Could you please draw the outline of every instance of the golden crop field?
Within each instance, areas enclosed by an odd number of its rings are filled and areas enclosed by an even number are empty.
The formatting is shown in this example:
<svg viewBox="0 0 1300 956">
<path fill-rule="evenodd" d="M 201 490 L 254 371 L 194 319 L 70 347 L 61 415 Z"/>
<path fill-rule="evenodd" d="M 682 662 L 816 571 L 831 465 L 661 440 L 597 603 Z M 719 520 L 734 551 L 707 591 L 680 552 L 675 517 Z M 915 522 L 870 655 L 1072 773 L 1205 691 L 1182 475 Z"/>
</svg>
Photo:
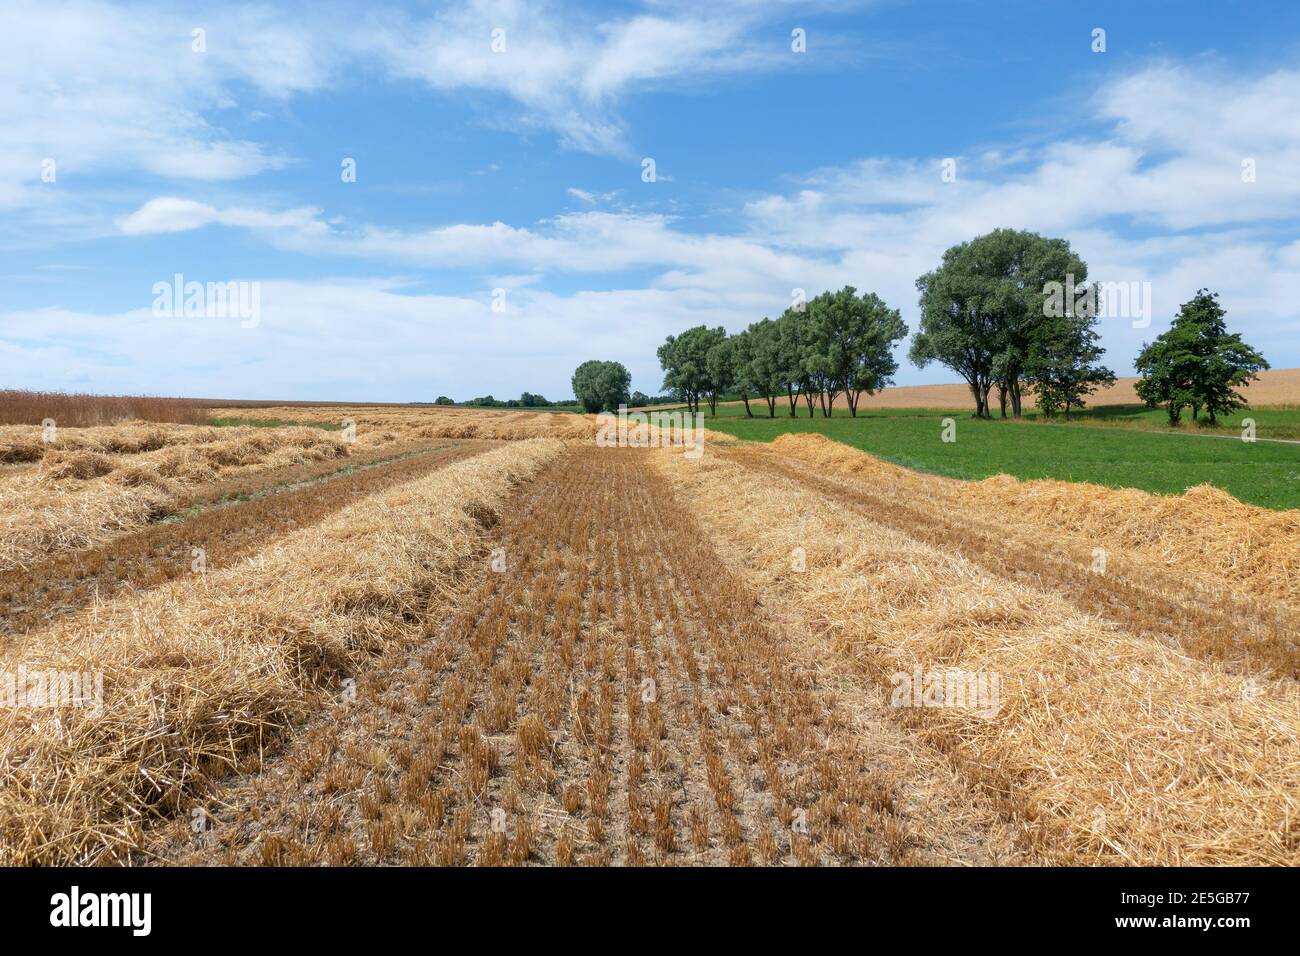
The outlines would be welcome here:
<svg viewBox="0 0 1300 956">
<path fill-rule="evenodd" d="M 862 395 L 858 410 L 931 408 L 940 409 L 974 409 L 974 404 L 969 388 L 963 384 L 888 387 L 872 395 Z M 1267 369 L 1259 373 L 1257 379 L 1243 386 L 1240 391 L 1252 406 L 1272 406 L 1294 408 L 1300 400 L 1300 369 Z M 1119 376 L 1113 384 L 1099 386 L 1089 400 L 1090 406 L 1142 405 L 1134 388 L 1139 379 L 1134 376 Z M 841 412 L 847 409 L 846 396 L 835 398 L 834 409 Z M 1029 387 L 1025 396 L 1032 396 L 1033 392 Z"/>
<path fill-rule="evenodd" d="M 760 445 L 709 432 L 699 449 L 607 447 L 592 416 L 461 408 L 297 407 L 220 408 L 223 417 L 277 421 L 270 427 L 142 423 L 59 428 L 0 427 L 0 568 L 4 569 L 0 671 L 74 682 L 78 695 L 41 708 L 0 708 L 0 862 L 8 864 L 473 865 L 1300 864 L 1300 512 L 1260 509 L 1205 487 L 1176 496 L 1002 477 L 972 483 L 909 471 L 812 433 Z"/>
</svg>

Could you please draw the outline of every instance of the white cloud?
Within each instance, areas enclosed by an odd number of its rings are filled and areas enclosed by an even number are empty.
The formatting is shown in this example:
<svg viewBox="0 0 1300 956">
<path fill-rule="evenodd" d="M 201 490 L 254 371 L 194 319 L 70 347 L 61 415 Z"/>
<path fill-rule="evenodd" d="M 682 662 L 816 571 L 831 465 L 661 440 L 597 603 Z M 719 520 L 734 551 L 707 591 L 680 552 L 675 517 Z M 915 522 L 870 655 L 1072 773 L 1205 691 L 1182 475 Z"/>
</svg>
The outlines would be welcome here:
<svg viewBox="0 0 1300 956">
<path fill-rule="evenodd" d="M 601 25 L 602 42 L 580 75 L 580 89 L 590 101 L 597 102 L 613 97 L 633 84 L 670 77 L 725 72 L 741 69 L 772 68 L 774 57 L 765 58 L 755 49 L 748 48 L 744 41 L 744 33 L 753 20 L 754 8 L 750 8 L 748 17 L 733 10 L 727 16 L 700 16 L 698 12 L 682 17 L 637 16 L 629 20 Z"/>
<path fill-rule="evenodd" d="M 210 205 L 191 200 L 172 197 L 162 197 L 151 200 L 119 222 L 120 231 L 128 235 L 146 235 L 187 231 L 213 224 L 266 230 L 291 229 L 305 234 L 325 228 L 315 220 L 320 210 L 305 207 L 274 213 L 248 208 L 231 208 L 220 210 Z"/>
<path fill-rule="evenodd" d="M 239 7 L 195 18 L 160 7 L 123 9 L 96 0 L 9 0 L 0 16 L 0 141 L 6 145 L 0 156 L 0 205 L 14 206 L 34 199 L 31 185 L 39 182 L 42 158 L 55 159 L 61 182 L 83 180 L 94 173 L 145 172 L 171 178 L 215 181 L 236 179 L 283 165 L 286 159 L 267 152 L 262 145 L 228 135 L 212 117 L 237 104 L 230 91 L 240 82 L 271 96 L 318 88 L 326 77 L 321 61 L 330 45 L 305 39 L 293 24 L 274 25 L 264 16 Z M 192 52 L 191 32 L 200 22 L 207 31 L 207 53 Z"/>
<path fill-rule="evenodd" d="M 480 91 L 505 98 L 478 111 L 483 123 L 505 129 L 554 131 L 569 147 L 599 153 L 627 153 L 617 99 L 648 84 L 746 69 L 773 69 L 782 61 L 755 56 L 746 35 L 761 18 L 756 8 L 744 6 L 715 19 L 677 10 L 667 16 L 629 15 L 587 23 L 588 12 L 524 0 L 480 0 L 417 17 L 391 7 L 323 12 L 308 7 L 275 11 L 247 4 L 184 15 L 165 5 L 122 5 L 99 0 L 7 0 L 0 19 L 0 209 L 38 202 L 42 159 L 55 159 L 62 182 L 84 180 L 93 173 L 143 172 L 175 180 L 230 181 L 285 166 L 293 160 L 226 131 L 226 118 L 267 114 L 240 101 L 245 95 L 277 102 L 351 81 L 362 72 L 413 80 L 440 92 Z M 491 51 L 492 30 L 505 29 L 505 51 Z M 205 53 L 192 50 L 193 29 L 204 30 Z"/>
<path fill-rule="evenodd" d="M 1184 95 L 1207 98 L 1216 81 L 1164 67 L 1122 81 L 1097 96 L 1099 131 L 1090 139 L 1048 145 L 1036 161 L 1028 154 L 983 153 L 958 160 L 956 183 L 943 182 L 939 158 L 906 160 L 870 158 L 846 168 L 815 170 L 791 194 L 760 196 L 745 206 L 741 227 L 732 234 L 691 232 L 687 223 L 661 214 L 584 209 L 532 224 L 462 223 L 422 231 L 322 221 L 314 210 L 218 210 L 156 199 L 127 219 L 127 229 L 194 228 L 212 221 L 256 230 L 280 247 L 316 255 L 341 255 L 420 267 L 524 270 L 535 284 L 541 274 L 596 275 L 651 269 L 650 291 L 669 294 L 692 309 L 715 309 L 733 329 L 784 309 L 795 286 L 814 292 L 847 284 L 877 291 L 915 323 L 915 278 L 936 265 L 946 247 L 1002 225 L 1068 237 L 1090 265 L 1092 279 L 1151 282 L 1155 314 L 1152 332 L 1114 320 L 1102 328 L 1115 365 L 1124 370 L 1143 339 L 1154 335 L 1200 285 L 1220 290 L 1235 324 L 1268 353 L 1293 354 L 1300 261 L 1292 235 L 1277 231 L 1300 213 L 1300 180 L 1278 169 L 1300 145 L 1300 124 L 1281 132 L 1274 125 L 1286 89 L 1300 99 L 1300 73 L 1275 73 L 1235 85 L 1231 94 L 1253 105 L 1258 135 L 1237 116 L 1230 120 L 1235 137 L 1255 144 L 1263 173 L 1255 183 L 1242 182 L 1234 152 L 1225 152 L 1213 126 L 1231 110 L 1210 111 L 1199 135 L 1184 133 L 1157 107 L 1180 112 Z M 589 206 L 602 196 L 573 186 L 568 193 Z M 1142 89 L 1144 106 L 1135 105 L 1132 89 Z"/>
<path fill-rule="evenodd" d="M 67 368 L 82 368 L 96 389 L 234 394 L 372 398 L 564 389 L 556 370 L 596 353 L 627 361 L 644 391 L 659 390 L 653 350 L 665 334 L 702 321 L 735 329 L 786 307 L 795 286 L 814 292 L 847 284 L 878 291 L 915 322 L 915 277 L 936 265 L 944 248 L 1000 225 L 1066 236 L 1090 263 L 1093 278 L 1152 281 L 1158 311 L 1154 329 L 1103 328 L 1116 369 L 1202 284 L 1221 291 L 1234 325 L 1268 354 L 1296 354 L 1300 245 L 1286 232 L 1300 212 L 1300 72 L 1285 69 L 1249 78 L 1163 65 L 1104 86 L 1092 102 L 1093 134 L 1028 149 L 974 150 L 958 159 L 956 183 L 942 182 L 938 157 L 884 158 L 813 171 L 787 192 L 752 198 L 731 231 L 696 232 L 689 221 L 656 213 L 596 209 L 614 195 L 570 186 L 580 210 L 533 222 L 468 222 L 421 230 L 330 218 L 314 207 L 270 208 L 256 201 L 189 197 L 174 186 L 117 220 L 125 236 L 172 234 L 214 226 L 247 229 L 286 251 L 371 260 L 385 268 L 461 268 L 482 276 L 481 297 L 414 295 L 392 280 L 296 282 L 267 280 L 259 330 L 180 324 L 161 337 L 147 306 L 107 316 L 45 309 L 0 316 L 24 337 L 0 346 L 0 371 L 25 384 L 58 385 Z M 288 162 L 260 145 L 229 137 L 216 121 L 245 88 L 272 99 L 325 88 L 358 63 L 447 92 L 487 91 L 502 98 L 482 109 L 500 127 L 552 129 L 577 149 L 623 151 L 619 99 L 638 89 L 734 70 L 770 68 L 746 46 L 755 8 L 655 8 L 657 14 L 579 24 L 528 2 L 478 2 L 420 20 L 383 10 L 338 27 L 325 17 L 293 21 L 239 7 L 208 18 L 208 54 L 189 52 L 190 22 L 169 14 L 124 17 L 107 4 L 78 1 L 53 7 L 18 0 L 5 10 L 0 40 L 0 141 L 0 203 L 36 202 L 29 188 L 48 149 L 60 158 L 60 177 L 142 170 L 172 179 L 233 180 Z M 597 288 L 560 296 L 544 288 L 544 276 L 615 276 L 590 285 L 619 285 L 632 270 L 652 273 L 644 288 Z M 495 286 L 511 289 L 505 316 L 488 312 L 488 293 Z M 506 28 L 507 53 L 491 53 L 491 29 Z M 1256 161 L 1256 182 L 1241 181 L 1243 158 Z M 900 382 L 934 377 L 904 366 Z"/>
<path fill-rule="evenodd" d="M 1300 205 L 1300 70 L 1278 70 L 1262 76 L 1225 75 L 1162 64 L 1100 89 L 1095 102 L 1097 132 L 1088 137 L 1048 143 L 1036 154 L 982 154 L 958 158 L 956 183 L 941 180 L 941 157 L 918 160 L 868 159 L 848 167 L 814 171 L 792 194 L 764 196 L 747 204 L 750 239 L 804 254 L 835 253 L 842 280 L 875 289 L 915 320 L 915 277 L 936 266 L 945 248 L 997 227 L 1025 228 L 1068 238 L 1089 264 L 1091 279 L 1150 282 L 1155 312 L 1151 330 L 1135 330 L 1125 321 L 1102 322 L 1103 339 L 1117 368 L 1125 370 L 1143 340 L 1158 334 L 1181 304 L 1204 285 L 1220 292 L 1234 326 L 1267 353 L 1296 364 L 1300 259 L 1291 240 Z M 1241 160 L 1255 159 L 1257 181 L 1243 182 Z"/>
<path fill-rule="evenodd" d="M 352 44 L 393 76 L 417 80 L 439 91 L 475 90 L 502 94 L 516 105 L 495 112 L 484 110 L 483 122 L 501 128 L 529 127 L 557 132 L 565 146 L 586 152 L 630 156 L 618 108 L 618 98 L 669 82 L 682 83 L 727 73 L 776 70 L 791 65 L 790 59 L 766 51 L 755 36 L 757 26 L 780 12 L 775 7 L 748 3 L 715 5 L 708 14 L 689 4 L 650 14 L 610 15 L 591 23 L 591 10 L 511 0 L 472 0 L 421 19 L 389 11 L 371 18 L 364 28 L 352 30 Z M 500 31 L 497 49 L 493 48 L 494 31 Z"/>
<path fill-rule="evenodd" d="M 145 302 L 138 308 L 106 315 L 50 308 L 0 314 L 0 325 L 13 332 L 0 341 L 0 371 L 8 383 L 35 388 L 66 388 L 74 368 L 77 387 L 98 392 L 172 394 L 253 398 L 313 397 L 350 400 L 430 400 L 441 392 L 462 398 L 489 393 L 512 398 L 525 389 L 557 398 L 570 394 L 569 375 L 579 362 L 594 355 L 625 362 L 633 373 L 635 387 L 657 392 L 662 378 L 653 354 L 666 322 L 675 327 L 704 322 L 735 323 L 745 314 L 722 301 L 665 290 L 642 289 L 583 292 L 564 297 L 522 284 L 511 289 L 505 313 L 492 312 L 487 288 L 479 298 L 409 293 L 401 281 L 328 279 L 311 282 L 262 279 L 260 325 L 241 329 L 238 319 L 156 318 Z"/>
</svg>

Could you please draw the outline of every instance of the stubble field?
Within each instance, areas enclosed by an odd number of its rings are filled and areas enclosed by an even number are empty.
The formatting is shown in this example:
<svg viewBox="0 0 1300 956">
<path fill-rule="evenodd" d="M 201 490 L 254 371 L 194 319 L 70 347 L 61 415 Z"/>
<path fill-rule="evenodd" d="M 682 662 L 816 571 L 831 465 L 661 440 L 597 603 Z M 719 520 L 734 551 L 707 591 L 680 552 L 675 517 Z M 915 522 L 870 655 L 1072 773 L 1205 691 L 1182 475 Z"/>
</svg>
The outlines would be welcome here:
<svg viewBox="0 0 1300 956">
<path fill-rule="evenodd" d="M 577 415 L 406 408 L 261 408 L 222 415 L 291 423 L 274 427 L 132 424 L 61 429 L 52 443 L 31 426 L 0 427 L 0 566 L 4 572 L 0 672 L 99 675 L 96 704 L 0 707 L 0 863 L 568 865 L 1295 864 L 1300 861 L 1300 511 L 1257 508 L 1209 487 L 1167 496 L 1054 481 L 965 481 L 908 471 L 817 435 L 788 435 L 756 445 L 711 432 L 699 457 L 674 449 L 597 447 L 595 420 Z M 312 427 L 348 418 L 356 433 Z"/>
</svg>

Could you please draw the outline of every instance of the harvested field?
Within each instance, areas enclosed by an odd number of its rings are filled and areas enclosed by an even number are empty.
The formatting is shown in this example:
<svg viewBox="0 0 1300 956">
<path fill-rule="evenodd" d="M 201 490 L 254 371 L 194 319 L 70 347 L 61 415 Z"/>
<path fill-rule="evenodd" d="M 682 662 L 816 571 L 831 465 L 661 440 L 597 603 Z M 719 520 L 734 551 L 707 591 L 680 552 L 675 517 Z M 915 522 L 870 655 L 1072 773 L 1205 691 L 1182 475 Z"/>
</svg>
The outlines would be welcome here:
<svg viewBox="0 0 1300 956">
<path fill-rule="evenodd" d="M 273 770 L 213 796 L 211 829 L 198 835 L 181 825 L 154 851 L 183 863 L 515 865 L 533 863 L 566 865 L 992 862 L 1013 856 L 1008 835 L 984 803 L 952 787 L 929 752 L 909 754 L 879 712 L 842 701 L 780 631 L 755 616 L 752 596 L 700 541 L 693 519 L 644 465 L 649 452 L 609 452 L 581 446 L 560 459 L 514 503 L 491 537 L 494 550 L 451 608 L 449 619 L 360 681 L 357 702 L 341 706 L 302 736 Z M 938 803 L 950 814 L 947 829 L 931 825 Z"/>
<path fill-rule="evenodd" d="M 751 445 L 709 432 L 703 458 L 665 449 L 597 447 L 591 416 L 343 405 L 325 412 L 356 425 L 356 442 L 320 428 L 321 407 L 259 407 L 270 428 L 145 425 L 61 431 L 59 445 L 3 469 L 8 541 L 18 543 L 38 499 L 62 533 L 12 559 L 1 593 L 2 673 L 42 669 L 103 675 L 99 709 L 0 710 L 0 863 L 565 865 L 1300 864 L 1300 608 L 1297 512 L 1255 508 L 1209 488 L 1169 497 L 1054 481 L 961 481 L 913 472 L 811 434 Z M 90 506 L 117 492 L 140 496 L 114 523 Z M 162 475 L 167 465 L 202 460 L 210 469 Z"/>
<path fill-rule="evenodd" d="M 1115 489 L 1074 482 L 1022 481 L 1003 475 L 974 483 L 921 474 L 880 460 L 819 435 L 782 435 L 773 442 L 774 450 L 815 466 L 808 471 L 856 476 L 877 493 L 889 494 L 896 505 L 905 499 L 939 501 L 964 515 L 983 513 L 990 520 L 1003 522 L 1009 509 L 1021 523 L 1066 536 L 1078 543 L 1138 556 L 1182 576 L 1200 579 L 1207 588 L 1226 580 L 1244 598 L 1276 599 L 1300 606 L 1300 510 L 1276 511 L 1247 505 L 1214 488 L 1201 485 L 1180 496 L 1156 496 L 1134 489 Z"/>
<path fill-rule="evenodd" d="M 53 554 L 93 547 L 181 508 L 261 486 L 344 467 L 350 461 L 363 463 L 431 444 L 411 445 L 349 443 L 315 428 L 161 428 L 130 425 L 115 434 L 113 429 L 60 429 L 57 442 L 46 446 L 36 439 L 33 446 L 42 453 L 30 463 L 0 473 L 0 569 L 11 569 Z M 9 448 L 25 448 L 12 439 Z"/>
<path fill-rule="evenodd" d="M 337 408 L 334 416 L 346 417 L 356 422 L 358 441 L 369 435 L 372 440 L 425 440 L 437 438 L 484 439 L 513 441 L 536 437 L 548 437 L 579 440 L 591 438 L 595 427 L 591 416 L 546 412 L 508 411 L 488 409 L 442 409 L 432 412 L 364 406 Z M 319 410 L 275 406 L 258 410 L 260 414 L 288 421 L 316 421 L 320 419 Z"/>
<path fill-rule="evenodd" d="M 0 425 L 40 425 L 45 419 L 54 419 L 60 426 L 73 427 L 108 425 L 125 420 L 201 424 L 207 418 L 202 403 L 192 399 L 128 396 L 108 396 L 91 394 L 0 389 Z"/>
<path fill-rule="evenodd" d="M 150 818 L 179 810 L 194 791 L 263 748 L 338 691 L 340 681 L 370 655 L 417 629 L 414 621 L 447 590 L 508 490 L 561 451 L 559 442 L 537 440 L 490 451 L 345 507 L 326 521 L 292 533 L 253 559 L 190 579 L 178 579 L 137 595 L 126 595 L 11 642 L 4 648 L 4 668 L 103 673 L 102 713 L 82 708 L 34 723 L 21 709 L 0 709 L 0 864 L 120 862 L 140 843 L 142 827 Z"/>
<path fill-rule="evenodd" d="M 359 461 L 343 470 L 316 474 L 300 471 L 288 481 L 274 481 L 287 475 L 260 473 L 255 487 L 248 477 L 206 488 L 211 504 L 190 501 L 187 511 L 80 552 L 58 554 L 49 559 L 12 570 L 0 587 L 0 635 L 43 626 L 56 616 L 109 598 L 120 589 L 143 590 L 180 577 L 230 566 L 291 531 L 314 523 L 349 503 L 494 447 L 492 442 L 462 442 L 370 464 Z"/>
<path fill-rule="evenodd" d="M 774 611 L 800 620 L 837 652 L 844 666 L 873 678 L 882 697 L 912 673 L 999 674 L 1000 700 L 992 716 L 964 707 L 897 706 L 898 719 L 929 744 L 945 752 L 965 782 L 988 795 L 1021 832 L 1021 844 L 1033 861 L 1053 863 L 1208 864 L 1295 864 L 1300 861 L 1300 689 L 1294 680 L 1243 677 L 1080 610 L 1052 591 L 989 575 L 954 550 L 940 549 L 826 500 L 804 481 L 768 473 L 761 482 L 742 464 L 716 456 L 697 462 L 665 454 L 656 460 L 679 495 L 711 502 L 698 516 L 724 558 L 764 583 L 763 600 Z M 790 573 L 794 549 L 804 549 L 805 572 Z"/>
</svg>

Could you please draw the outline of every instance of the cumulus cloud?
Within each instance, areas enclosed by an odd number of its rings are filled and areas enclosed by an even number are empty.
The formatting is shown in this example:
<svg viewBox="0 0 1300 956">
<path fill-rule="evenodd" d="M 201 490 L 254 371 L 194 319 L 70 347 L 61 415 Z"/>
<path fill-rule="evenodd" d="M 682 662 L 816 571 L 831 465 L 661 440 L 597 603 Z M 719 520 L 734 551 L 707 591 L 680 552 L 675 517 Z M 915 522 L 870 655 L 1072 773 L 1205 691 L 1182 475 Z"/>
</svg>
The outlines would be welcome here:
<svg viewBox="0 0 1300 956">
<path fill-rule="evenodd" d="M 261 279 L 261 320 L 256 328 L 241 328 L 238 319 L 154 317 L 147 304 L 122 312 L 94 313 L 52 308 L 0 313 L 6 336 L 0 343 L 0 368 L 22 369 L 22 384 L 38 388 L 68 388 L 70 369 L 75 369 L 78 387 L 109 393 L 152 393 L 270 399 L 294 396 L 350 400 L 431 400 L 438 392 L 464 398 L 487 393 L 513 397 L 525 388 L 557 399 L 571 393 L 568 377 L 580 359 L 596 354 L 626 363 L 638 388 L 657 392 L 662 375 L 653 357 L 665 323 L 735 322 L 741 313 L 717 301 L 690 300 L 668 291 L 641 289 L 583 292 L 562 296 L 518 282 L 510 291 L 504 312 L 493 312 L 488 288 L 478 297 L 413 293 L 398 279 L 350 280 L 325 278 L 311 282 Z"/>
<path fill-rule="evenodd" d="M 174 197 L 161 197 L 149 201 L 134 212 L 120 220 L 119 227 L 126 235 L 145 235 L 184 232 L 213 224 L 267 230 L 289 229 L 302 233 L 308 233 L 324 228 L 317 220 L 320 211 L 310 206 L 278 212 L 271 212 L 250 208 L 236 208 L 218 209 L 205 203 Z"/>
<path fill-rule="evenodd" d="M 657 4 L 574 28 L 576 14 L 527 2 L 484 0 L 418 17 L 383 7 L 349 17 L 309 17 L 236 6 L 205 15 L 208 53 L 191 53 L 190 22 L 159 7 L 146 17 L 90 0 L 52 5 L 16 0 L 6 8 L 0 53 L 0 206 L 31 202 L 42 156 L 58 156 L 61 176 L 146 172 L 172 181 L 114 211 L 119 241 L 207 229 L 240 229 L 326 273 L 343 258 L 388 271 L 460 270 L 482 295 L 420 295 L 394 280 L 264 280 L 262 325 L 256 330 L 178 323 L 161 335 L 147 307 L 96 315 L 68 310 L 9 311 L 0 320 L 21 336 L 0 342 L 0 369 L 20 371 L 25 384 L 57 386 L 73 366 L 97 389 L 320 397 L 416 398 L 435 380 L 452 394 L 518 389 L 565 391 L 564 369 L 595 353 L 627 361 L 644 391 L 659 390 L 653 350 L 665 334 L 702 321 L 735 329 L 785 308 L 795 287 L 814 292 L 847 284 L 879 292 L 915 323 L 915 278 L 936 264 L 946 247 L 1001 225 L 1067 236 L 1090 265 L 1093 278 L 1152 282 L 1155 329 L 1106 324 L 1102 337 L 1118 370 L 1202 284 L 1221 291 L 1234 325 L 1276 362 L 1298 365 L 1295 293 L 1300 286 L 1300 70 L 1223 74 L 1169 62 L 1122 77 L 1097 89 L 1084 134 L 1030 148 L 1016 143 L 958 154 L 956 182 L 940 179 L 940 156 L 867 156 L 854 163 L 802 172 L 788 189 L 757 194 L 699 229 L 684 208 L 675 216 L 630 206 L 602 206 L 614 195 L 572 185 L 568 212 L 533 220 L 454 221 L 423 228 L 341 217 L 320 208 L 248 198 L 230 184 L 293 160 L 225 131 L 217 120 L 247 95 L 274 102 L 328 89 L 355 68 L 418 83 L 436 93 L 486 92 L 483 114 L 503 128 L 551 130 L 571 148 L 619 154 L 627 149 L 620 106 L 635 91 L 732 71 L 772 68 L 752 53 L 754 27 L 774 8 L 752 4 Z M 510 289 L 504 316 L 488 309 L 493 287 Z M 492 52 L 492 30 L 504 29 L 504 52 Z M 923 375 L 904 365 L 900 383 Z"/>
<path fill-rule="evenodd" d="M 139 171 L 175 179 L 214 181 L 239 179 L 286 163 L 257 143 L 229 135 L 211 116 L 234 104 L 231 88 L 241 82 L 272 96 L 320 88 L 326 75 L 319 61 L 329 47 L 294 39 L 288 25 L 275 26 L 263 15 L 236 8 L 202 17 L 207 33 L 205 54 L 192 51 L 194 19 L 162 7 L 125 12 L 118 6 L 93 0 L 58 2 L 15 0 L 5 4 L 0 42 L 0 140 L 6 144 L 0 156 L 0 179 L 11 186 L 0 194 L 0 203 L 12 206 L 32 200 L 32 191 L 17 185 L 38 183 L 43 159 L 55 159 L 61 177 Z M 279 52 L 271 58 L 265 55 L 272 46 Z"/>
<path fill-rule="evenodd" d="M 1040 154 L 979 153 L 958 158 L 956 183 L 943 181 L 940 157 L 905 159 L 868 158 L 846 167 L 813 170 L 790 192 L 756 197 L 744 207 L 739 225 L 730 233 L 691 231 L 689 223 L 660 213 L 583 209 L 531 223 L 458 223 L 425 230 L 323 221 L 316 209 L 218 209 L 177 199 L 154 199 L 122 222 L 124 232 L 173 231 L 215 223 L 254 230 L 278 246 L 307 254 L 353 257 L 417 267 L 462 267 L 490 273 L 522 269 L 536 285 L 544 275 L 619 276 L 631 270 L 650 270 L 648 289 L 671 297 L 676 306 L 664 315 L 711 309 L 733 329 L 784 309 L 796 287 L 813 292 L 846 284 L 877 290 L 915 322 L 915 278 L 935 265 L 946 247 L 1002 225 L 1068 237 L 1090 264 L 1092 279 L 1151 283 L 1155 332 L 1118 321 L 1103 324 L 1103 339 L 1120 369 L 1201 285 L 1220 290 L 1237 326 L 1268 353 L 1294 356 L 1300 261 L 1289 225 L 1300 211 L 1300 186 L 1291 157 L 1300 153 L 1300 122 L 1280 131 L 1275 119 L 1286 112 L 1287 91 L 1300 102 L 1300 71 L 1235 80 L 1232 95 L 1252 105 L 1253 126 L 1226 109 L 1202 110 L 1204 124 L 1227 124 L 1236 143 L 1251 145 L 1260 175 L 1244 182 L 1238 155 L 1217 136 L 1185 134 L 1174 121 L 1190 97 L 1200 103 L 1222 81 L 1162 66 L 1103 88 L 1095 100 L 1097 131 L 1088 139 L 1048 145 Z M 590 207 L 596 194 L 572 186 L 569 193 Z"/>
<path fill-rule="evenodd" d="M 770 13 L 746 4 L 706 16 L 683 9 L 609 16 L 588 25 L 589 13 L 529 0 L 483 0 L 413 15 L 391 5 L 325 7 L 301 5 L 273 10 L 250 4 L 211 8 L 196 16 L 162 4 L 126 6 L 101 0 L 10 0 L 4 6 L 0 48 L 0 209 L 34 203 L 43 159 L 55 159 L 62 174 L 143 172 L 175 180 L 233 181 L 283 167 L 294 160 L 228 131 L 222 118 L 257 113 L 244 100 L 286 103 L 294 96 L 335 88 L 362 73 L 418 82 L 435 93 L 474 91 L 498 97 L 479 113 L 484 122 L 504 129 L 553 132 L 569 148 L 604 154 L 626 154 L 625 131 L 618 113 L 620 98 L 649 85 L 734 71 L 776 68 L 780 61 L 754 55 L 753 29 Z M 202 30 L 202 51 L 195 51 L 194 30 Z M 502 31 L 499 52 L 493 50 L 493 31 Z"/>
</svg>

